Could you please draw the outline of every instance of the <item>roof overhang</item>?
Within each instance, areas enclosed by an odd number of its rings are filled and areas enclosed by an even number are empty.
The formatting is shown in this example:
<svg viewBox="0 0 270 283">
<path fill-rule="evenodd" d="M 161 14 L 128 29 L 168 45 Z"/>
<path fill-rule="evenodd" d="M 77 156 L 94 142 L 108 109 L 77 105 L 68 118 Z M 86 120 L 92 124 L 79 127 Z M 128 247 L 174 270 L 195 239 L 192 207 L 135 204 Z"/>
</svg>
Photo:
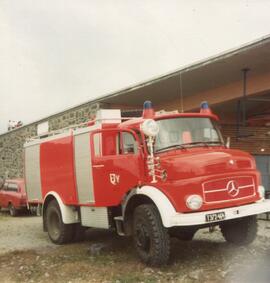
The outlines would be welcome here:
<svg viewBox="0 0 270 283">
<path fill-rule="evenodd" d="M 156 105 L 169 101 L 180 99 L 180 75 L 182 83 L 182 93 L 183 97 L 188 96 L 238 81 L 242 79 L 242 69 L 247 68 L 251 70 L 250 73 L 253 77 L 270 71 L 270 36 L 267 36 L 243 46 L 218 55 L 185 67 L 175 71 L 139 84 L 130 87 L 97 99 L 97 101 L 113 104 L 131 106 L 140 106 L 146 99 L 151 101 Z"/>
</svg>

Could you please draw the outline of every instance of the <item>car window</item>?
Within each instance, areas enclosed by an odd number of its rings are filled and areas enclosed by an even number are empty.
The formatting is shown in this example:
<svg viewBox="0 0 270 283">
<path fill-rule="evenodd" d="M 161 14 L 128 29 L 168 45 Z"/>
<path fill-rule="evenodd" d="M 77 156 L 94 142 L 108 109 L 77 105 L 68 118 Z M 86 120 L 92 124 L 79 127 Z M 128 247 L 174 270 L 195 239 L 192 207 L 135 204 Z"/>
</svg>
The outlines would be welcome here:
<svg viewBox="0 0 270 283">
<path fill-rule="evenodd" d="M 14 183 L 9 183 L 7 187 L 7 190 L 10 191 L 17 192 L 18 190 L 18 185 Z"/>
</svg>

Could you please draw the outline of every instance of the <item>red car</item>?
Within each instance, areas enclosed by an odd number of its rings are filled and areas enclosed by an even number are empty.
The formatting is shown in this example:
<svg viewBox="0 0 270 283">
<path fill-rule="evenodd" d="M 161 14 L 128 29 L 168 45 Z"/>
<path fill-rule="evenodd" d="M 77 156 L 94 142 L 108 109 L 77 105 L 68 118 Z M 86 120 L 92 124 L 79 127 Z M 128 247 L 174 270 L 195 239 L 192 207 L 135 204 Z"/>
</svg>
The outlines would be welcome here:
<svg viewBox="0 0 270 283">
<path fill-rule="evenodd" d="M 26 210 L 27 206 L 27 202 L 25 188 L 24 180 L 22 179 L 15 179 L 11 180 L 5 180 L 4 184 L 3 185 L 0 189 L 0 209 L 5 208 L 9 210 L 11 216 L 15 216 L 18 214 L 19 210 Z"/>
</svg>

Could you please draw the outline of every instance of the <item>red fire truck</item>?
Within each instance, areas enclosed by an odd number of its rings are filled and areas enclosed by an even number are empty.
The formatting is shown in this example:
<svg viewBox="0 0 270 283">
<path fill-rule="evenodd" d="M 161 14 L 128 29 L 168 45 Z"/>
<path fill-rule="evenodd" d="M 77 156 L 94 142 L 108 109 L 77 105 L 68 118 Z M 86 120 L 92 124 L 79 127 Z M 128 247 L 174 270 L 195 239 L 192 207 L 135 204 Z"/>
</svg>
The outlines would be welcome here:
<svg viewBox="0 0 270 283">
<path fill-rule="evenodd" d="M 239 244 L 250 244 L 256 236 L 257 228 L 256 215 L 270 211 L 270 202 L 264 198 L 264 190 L 254 160 L 248 153 L 231 149 L 225 145 L 218 126 L 218 117 L 212 113 L 206 102 L 202 103 L 200 113 L 155 113 L 150 101 L 144 103 L 143 115 L 139 118 L 121 119 L 120 110 L 100 110 L 95 120 L 57 132 L 51 132 L 47 136 L 33 138 L 25 143 L 25 177 L 29 206 L 42 205 L 43 225 L 53 243 L 62 244 L 73 240 L 76 234 L 84 227 L 115 229 L 119 235 L 132 236 L 135 248 L 141 260 L 150 265 L 161 265 L 167 263 L 170 253 L 170 237 L 176 237 L 182 240 L 191 240 L 198 229 L 209 227 L 219 226 L 224 237 L 228 242 Z"/>
</svg>

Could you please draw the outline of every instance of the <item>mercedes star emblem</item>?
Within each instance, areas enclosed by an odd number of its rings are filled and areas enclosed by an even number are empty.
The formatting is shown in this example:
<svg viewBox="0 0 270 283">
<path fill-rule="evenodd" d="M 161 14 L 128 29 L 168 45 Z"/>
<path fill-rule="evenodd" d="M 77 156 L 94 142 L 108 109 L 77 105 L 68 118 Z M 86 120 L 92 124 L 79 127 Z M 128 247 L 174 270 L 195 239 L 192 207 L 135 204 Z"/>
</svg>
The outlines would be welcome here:
<svg viewBox="0 0 270 283">
<path fill-rule="evenodd" d="M 236 182 L 232 180 L 228 182 L 226 188 L 229 195 L 233 197 L 237 196 L 239 193 L 239 188 Z"/>
</svg>

